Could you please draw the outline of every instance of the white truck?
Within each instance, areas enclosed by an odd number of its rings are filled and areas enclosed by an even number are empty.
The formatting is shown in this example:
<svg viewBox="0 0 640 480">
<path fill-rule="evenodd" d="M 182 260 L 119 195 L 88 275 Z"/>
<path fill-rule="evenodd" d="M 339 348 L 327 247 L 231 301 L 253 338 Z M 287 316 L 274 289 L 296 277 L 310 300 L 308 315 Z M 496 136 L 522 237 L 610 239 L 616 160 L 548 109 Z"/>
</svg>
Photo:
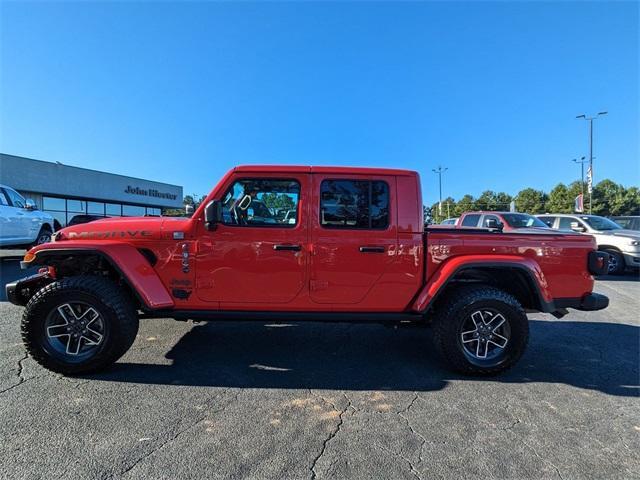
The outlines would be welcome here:
<svg viewBox="0 0 640 480">
<path fill-rule="evenodd" d="M 627 230 L 608 218 L 594 215 L 574 214 L 546 214 L 536 216 L 551 228 L 562 230 L 569 230 L 591 235 L 596 239 L 598 249 L 609 254 L 609 274 L 621 274 L 628 268 L 640 269 L 640 232 L 632 230 Z"/>
<path fill-rule="evenodd" d="M 5 185 L 0 184 L 0 247 L 15 246 L 38 245 L 50 241 L 53 232 L 60 227 L 50 214 L 40 211 L 33 200 L 25 198 L 13 189 Z"/>
</svg>

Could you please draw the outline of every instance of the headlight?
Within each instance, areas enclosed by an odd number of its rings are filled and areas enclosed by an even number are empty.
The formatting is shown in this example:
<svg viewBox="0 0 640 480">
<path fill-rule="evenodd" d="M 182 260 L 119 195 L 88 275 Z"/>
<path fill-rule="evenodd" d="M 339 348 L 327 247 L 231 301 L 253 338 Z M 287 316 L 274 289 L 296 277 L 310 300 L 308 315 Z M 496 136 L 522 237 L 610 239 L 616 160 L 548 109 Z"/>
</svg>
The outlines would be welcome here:
<svg viewBox="0 0 640 480">
<path fill-rule="evenodd" d="M 635 246 L 636 246 L 640 245 L 640 241 L 636 240 L 630 242 L 630 245 Z"/>
</svg>

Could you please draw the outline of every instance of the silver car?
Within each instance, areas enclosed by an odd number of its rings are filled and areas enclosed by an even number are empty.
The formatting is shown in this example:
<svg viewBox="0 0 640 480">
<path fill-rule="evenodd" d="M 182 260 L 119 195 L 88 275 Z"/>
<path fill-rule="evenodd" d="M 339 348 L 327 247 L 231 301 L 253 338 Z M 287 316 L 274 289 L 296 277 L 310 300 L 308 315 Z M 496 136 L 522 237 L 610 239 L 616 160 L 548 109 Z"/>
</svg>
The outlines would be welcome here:
<svg viewBox="0 0 640 480">
<path fill-rule="evenodd" d="M 536 216 L 551 228 L 562 230 L 569 230 L 591 235 L 595 237 L 599 249 L 610 254 L 609 274 L 622 274 L 626 268 L 640 268 L 640 231 L 627 230 L 608 218 L 594 215 L 572 214 L 547 214 Z"/>
</svg>

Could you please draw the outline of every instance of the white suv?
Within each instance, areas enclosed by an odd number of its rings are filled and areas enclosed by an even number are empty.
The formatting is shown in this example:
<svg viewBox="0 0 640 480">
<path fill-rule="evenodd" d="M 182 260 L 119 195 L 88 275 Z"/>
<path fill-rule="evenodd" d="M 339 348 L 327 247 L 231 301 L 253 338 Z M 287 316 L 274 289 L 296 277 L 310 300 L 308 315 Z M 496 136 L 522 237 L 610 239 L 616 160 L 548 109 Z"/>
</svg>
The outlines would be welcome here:
<svg viewBox="0 0 640 480">
<path fill-rule="evenodd" d="M 624 272 L 625 268 L 640 268 L 640 231 L 627 230 L 608 218 L 594 215 L 573 214 L 546 214 L 536 216 L 551 228 L 562 230 L 570 230 L 591 235 L 595 237 L 598 249 L 609 253 L 610 257 L 609 274 L 619 274 Z"/>
<path fill-rule="evenodd" d="M 51 215 L 38 210 L 32 199 L 25 200 L 18 192 L 7 186 L 0 184 L 0 246 L 36 245 L 50 241 L 53 231 L 59 226 Z"/>
</svg>

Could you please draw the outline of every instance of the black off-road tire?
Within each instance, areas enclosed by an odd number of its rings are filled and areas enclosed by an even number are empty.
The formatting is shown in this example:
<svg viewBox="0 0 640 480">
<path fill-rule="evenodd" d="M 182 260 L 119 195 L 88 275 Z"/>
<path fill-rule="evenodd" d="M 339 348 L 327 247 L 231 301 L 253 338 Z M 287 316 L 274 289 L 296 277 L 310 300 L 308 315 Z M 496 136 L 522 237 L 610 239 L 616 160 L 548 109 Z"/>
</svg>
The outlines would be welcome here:
<svg viewBox="0 0 640 480">
<path fill-rule="evenodd" d="M 624 257 L 620 252 L 614 249 L 605 249 L 604 252 L 608 253 L 610 257 L 609 256 L 608 274 L 613 275 L 621 275 L 625 272 L 626 266 L 625 262 Z"/>
<path fill-rule="evenodd" d="M 89 275 L 64 278 L 47 285 L 37 292 L 26 305 L 21 324 L 22 338 L 28 353 L 34 360 L 47 369 L 67 375 L 95 372 L 105 368 L 118 360 L 132 345 L 137 335 L 139 324 L 137 313 L 128 296 L 111 281 L 106 278 Z M 95 349 L 95 353 L 82 361 L 67 361 L 63 354 L 56 353 L 47 340 L 45 322 L 50 313 L 62 305 L 74 301 L 89 305 L 100 314 L 105 328 L 101 343 Z"/>
<path fill-rule="evenodd" d="M 527 346 L 529 334 L 529 326 L 527 317 L 522 307 L 515 297 L 499 289 L 484 285 L 474 285 L 461 287 L 452 291 L 439 303 L 437 312 L 432 322 L 434 343 L 437 350 L 453 370 L 468 375 L 485 376 L 496 375 L 507 370 L 515 364 L 523 354 Z M 465 321 L 470 318 L 471 314 L 484 308 L 498 311 L 507 320 L 510 331 L 509 341 L 502 352 L 502 356 L 491 361 L 484 361 L 472 358 L 463 347 L 461 338 L 462 328 Z"/>
</svg>

